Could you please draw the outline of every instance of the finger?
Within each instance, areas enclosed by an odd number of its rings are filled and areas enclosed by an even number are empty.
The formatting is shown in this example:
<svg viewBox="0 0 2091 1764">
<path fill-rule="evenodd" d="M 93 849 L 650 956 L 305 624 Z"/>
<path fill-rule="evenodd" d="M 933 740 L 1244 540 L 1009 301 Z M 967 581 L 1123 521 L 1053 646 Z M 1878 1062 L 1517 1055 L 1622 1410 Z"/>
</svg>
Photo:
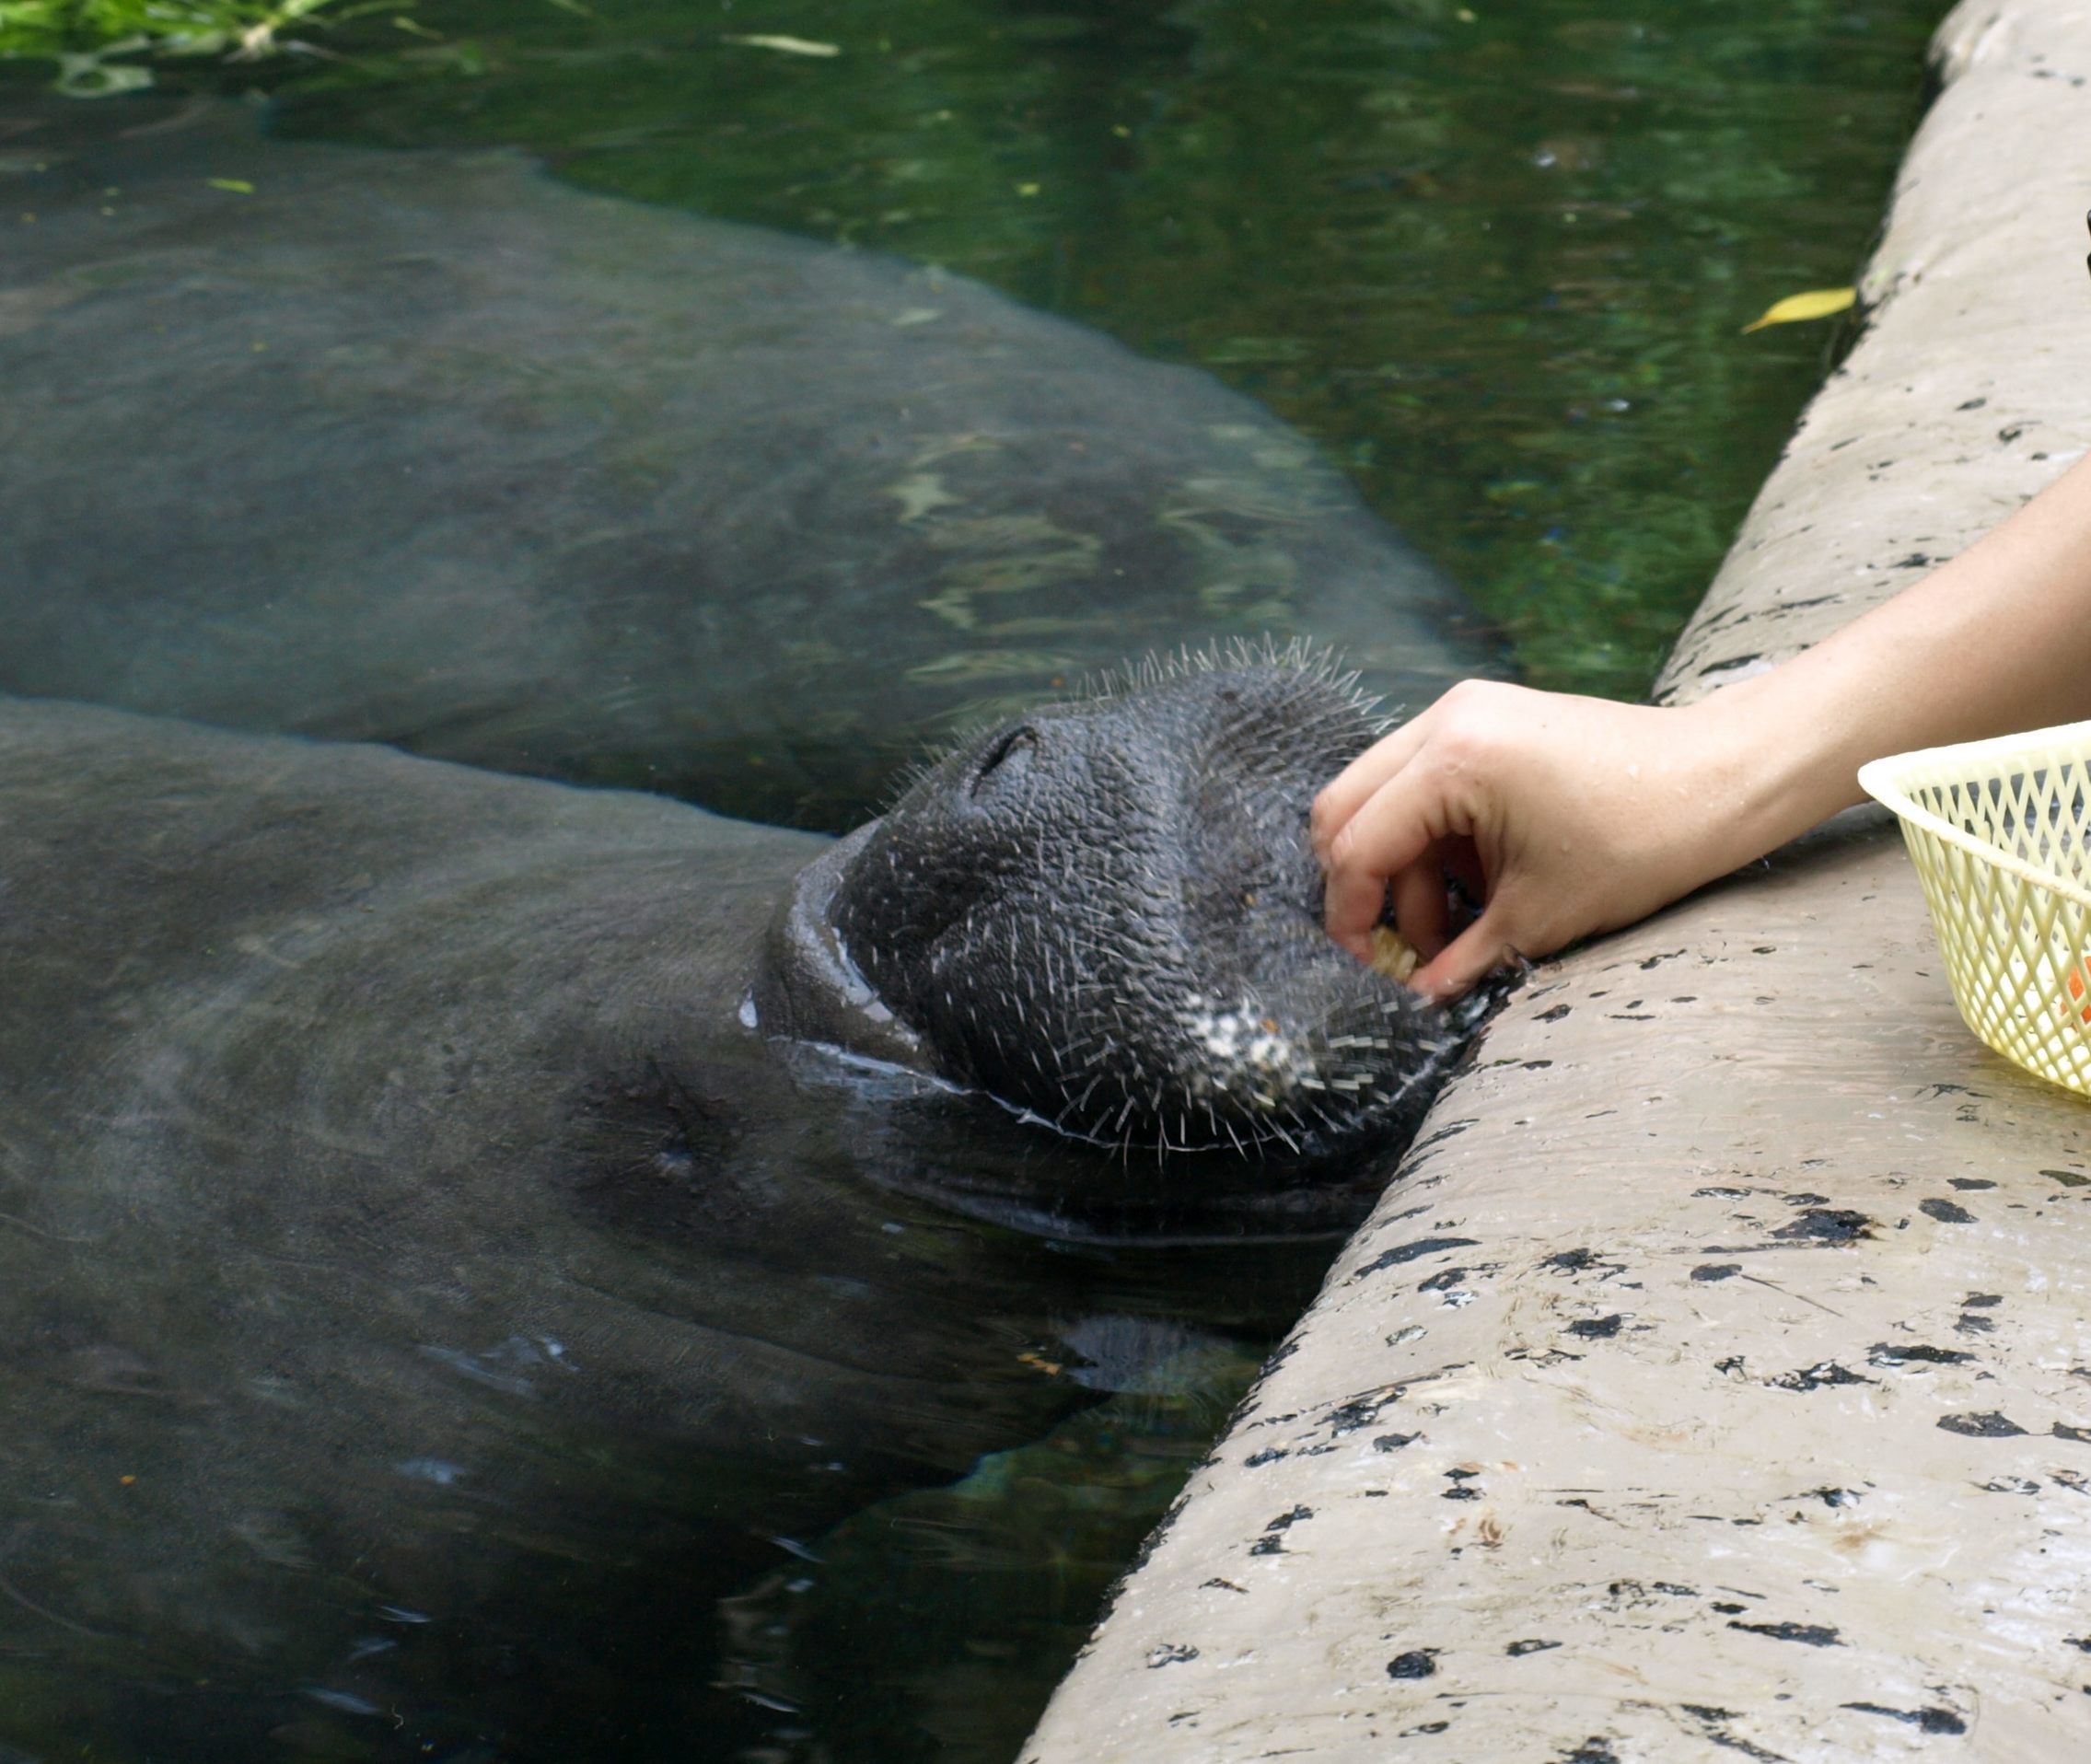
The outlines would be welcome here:
<svg viewBox="0 0 2091 1764">
<path fill-rule="evenodd" d="M 1329 935 L 1360 960 L 1369 964 L 1373 957 L 1371 932 L 1382 918 L 1387 905 L 1387 884 L 1377 871 L 1365 866 L 1330 871 L 1325 890 L 1324 923 Z"/>
<path fill-rule="evenodd" d="M 1434 829 L 1423 810 L 1424 796 L 1417 768 L 1410 768 L 1384 784 L 1334 837 L 1326 861 L 1325 923 L 1330 935 L 1362 959 L 1370 959 L 1370 933 L 1386 908 L 1388 879 L 1416 865 L 1435 841 Z"/>
<path fill-rule="evenodd" d="M 1427 713 L 1387 735 L 1348 765 L 1318 794 L 1311 809 L 1310 829 L 1315 851 L 1327 862 L 1334 837 L 1352 820 L 1361 807 L 1412 760 L 1427 736 Z"/>
<path fill-rule="evenodd" d="M 1431 856 L 1397 873 L 1388 886 L 1395 926 L 1402 938 L 1424 963 L 1437 957 L 1446 946 L 1449 905 L 1441 867 Z"/>
<path fill-rule="evenodd" d="M 1490 910 L 1410 978 L 1411 989 L 1441 1004 L 1466 995 L 1482 978 L 1515 959 L 1518 951 L 1507 936 L 1502 915 Z"/>
</svg>

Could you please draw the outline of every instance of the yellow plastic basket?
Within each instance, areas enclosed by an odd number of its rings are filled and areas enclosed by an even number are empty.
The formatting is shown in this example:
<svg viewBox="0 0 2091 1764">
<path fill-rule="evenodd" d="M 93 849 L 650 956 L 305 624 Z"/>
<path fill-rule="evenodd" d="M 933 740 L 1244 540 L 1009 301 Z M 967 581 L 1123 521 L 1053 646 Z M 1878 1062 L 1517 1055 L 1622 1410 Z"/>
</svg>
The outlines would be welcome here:
<svg viewBox="0 0 2091 1764">
<path fill-rule="evenodd" d="M 1920 875 L 1957 1006 L 1971 1029 L 1990 1046 L 2036 1074 L 2091 1096 L 2091 722 L 1878 759 L 1861 769 L 1860 786 L 1899 816 L 1911 857 Z"/>
</svg>

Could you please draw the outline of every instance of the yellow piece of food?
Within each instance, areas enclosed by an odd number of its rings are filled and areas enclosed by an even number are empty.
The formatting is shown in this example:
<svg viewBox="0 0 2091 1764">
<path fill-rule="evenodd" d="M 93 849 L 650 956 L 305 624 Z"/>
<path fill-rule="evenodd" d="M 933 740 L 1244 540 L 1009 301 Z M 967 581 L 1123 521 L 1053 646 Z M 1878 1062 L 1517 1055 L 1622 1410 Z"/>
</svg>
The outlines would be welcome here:
<svg viewBox="0 0 2091 1764">
<path fill-rule="evenodd" d="M 1393 927 L 1383 923 L 1375 926 L 1371 934 L 1372 953 L 1370 966 L 1377 971 L 1400 982 L 1407 983 L 1420 963 L 1417 953 Z"/>
</svg>

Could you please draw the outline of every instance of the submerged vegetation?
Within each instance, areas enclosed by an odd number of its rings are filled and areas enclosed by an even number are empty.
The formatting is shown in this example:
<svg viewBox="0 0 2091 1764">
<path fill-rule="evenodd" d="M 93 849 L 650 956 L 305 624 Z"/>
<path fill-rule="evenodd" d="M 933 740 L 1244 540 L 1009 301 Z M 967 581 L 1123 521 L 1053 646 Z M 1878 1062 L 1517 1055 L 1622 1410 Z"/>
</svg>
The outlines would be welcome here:
<svg viewBox="0 0 2091 1764">
<path fill-rule="evenodd" d="M 406 0 L 0 0 L 0 58 L 51 61 L 57 64 L 56 89 L 76 97 L 109 96 L 154 84 L 153 61 L 157 58 L 214 58 L 252 62 L 285 52 L 312 47 L 288 32 L 377 11 L 401 13 Z"/>
</svg>

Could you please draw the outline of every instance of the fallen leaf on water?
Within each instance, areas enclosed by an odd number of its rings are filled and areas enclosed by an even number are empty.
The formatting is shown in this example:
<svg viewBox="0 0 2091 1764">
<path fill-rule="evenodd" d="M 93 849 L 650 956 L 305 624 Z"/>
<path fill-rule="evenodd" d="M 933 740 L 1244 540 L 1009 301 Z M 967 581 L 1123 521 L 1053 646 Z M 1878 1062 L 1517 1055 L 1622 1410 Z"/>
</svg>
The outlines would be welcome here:
<svg viewBox="0 0 2091 1764">
<path fill-rule="evenodd" d="M 1788 296 L 1776 302 L 1759 318 L 1741 329 L 1746 333 L 1774 325 L 1807 320 L 1830 316 L 1847 310 L 1855 303 L 1855 287 L 1844 287 L 1807 291 Z"/>
<path fill-rule="evenodd" d="M 209 178 L 204 180 L 212 188 L 235 193 L 250 194 L 254 193 L 255 186 L 248 180 L 225 178 Z"/>
<path fill-rule="evenodd" d="M 838 45 L 783 35 L 750 34 L 722 36 L 721 41 L 726 42 L 767 49 L 780 52 L 811 57 L 833 57 L 841 52 Z"/>
</svg>

